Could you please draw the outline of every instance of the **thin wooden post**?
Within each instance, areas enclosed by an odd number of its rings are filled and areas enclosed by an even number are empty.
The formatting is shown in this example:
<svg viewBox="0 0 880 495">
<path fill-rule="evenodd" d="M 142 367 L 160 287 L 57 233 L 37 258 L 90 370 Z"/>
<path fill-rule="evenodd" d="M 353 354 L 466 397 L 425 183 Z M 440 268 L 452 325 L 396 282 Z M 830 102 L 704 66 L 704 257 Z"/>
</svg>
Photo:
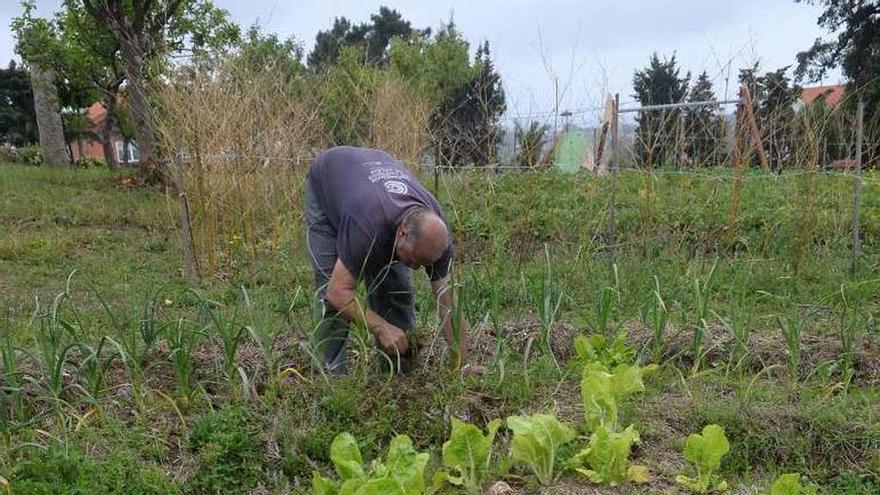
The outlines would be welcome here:
<svg viewBox="0 0 880 495">
<path fill-rule="evenodd" d="M 183 160 L 179 158 L 180 162 L 178 164 L 175 176 L 175 186 L 177 191 L 180 219 L 180 238 L 182 251 L 183 271 L 185 277 L 188 283 L 192 286 L 198 286 L 199 275 L 196 263 L 194 249 L 194 241 L 191 227 L 190 218 L 191 218 L 185 184 L 185 166 Z"/>
<path fill-rule="evenodd" d="M 754 114 L 753 101 L 749 90 L 747 86 L 743 84 L 742 91 L 742 98 L 744 101 L 743 107 L 745 111 L 746 117 L 749 124 L 753 140 L 757 150 L 762 167 L 765 171 L 770 170 L 768 157 L 764 148 L 763 140 Z"/>
<path fill-rule="evenodd" d="M 862 172 L 863 121 L 864 117 L 864 103 L 861 98 L 858 103 L 857 112 L 856 146 L 855 163 L 855 174 L 853 186 L 854 196 L 854 205 L 852 235 L 852 246 L 851 275 L 855 277 L 858 267 L 858 259 L 860 252 L 860 218 L 861 196 Z"/>
<path fill-rule="evenodd" d="M 608 215 L 609 221 L 609 226 L 608 245 L 612 270 L 615 263 L 615 256 L 616 230 L 615 219 L 617 179 L 620 159 L 619 124 L 619 94 L 615 94 L 614 99 L 611 127 L 612 152 L 611 157 L 611 190 Z"/>
</svg>

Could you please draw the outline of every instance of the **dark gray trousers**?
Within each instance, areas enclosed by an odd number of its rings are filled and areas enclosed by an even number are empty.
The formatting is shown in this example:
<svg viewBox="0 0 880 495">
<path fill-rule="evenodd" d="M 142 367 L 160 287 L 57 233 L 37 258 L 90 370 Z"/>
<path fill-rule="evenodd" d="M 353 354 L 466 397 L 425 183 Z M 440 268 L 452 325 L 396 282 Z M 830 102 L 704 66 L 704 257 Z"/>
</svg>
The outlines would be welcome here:
<svg viewBox="0 0 880 495">
<path fill-rule="evenodd" d="M 326 302 L 326 289 L 335 264 L 338 258 L 336 248 L 337 232 L 326 216 L 311 189 L 310 180 L 307 178 L 305 189 L 306 240 L 314 276 L 317 311 L 320 311 L 321 321 L 316 330 L 315 336 L 319 354 L 327 371 L 334 374 L 344 374 L 346 370 L 345 356 L 346 352 L 346 343 L 349 331 L 349 322 Z M 365 278 L 369 308 L 392 324 L 408 333 L 415 327 L 414 295 L 411 283 L 411 269 L 402 263 L 392 263 L 377 274 Z"/>
</svg>

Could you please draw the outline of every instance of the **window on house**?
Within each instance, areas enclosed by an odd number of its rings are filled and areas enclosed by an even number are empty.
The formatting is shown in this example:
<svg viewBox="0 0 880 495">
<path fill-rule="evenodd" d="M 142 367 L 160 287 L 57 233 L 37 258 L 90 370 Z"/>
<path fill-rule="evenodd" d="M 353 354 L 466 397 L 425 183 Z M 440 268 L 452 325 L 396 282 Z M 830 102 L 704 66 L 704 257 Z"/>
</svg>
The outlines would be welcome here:
<svg viewBox="0 0 880 495">
<path fill-rule="evenodd" d="M 127 162 L 130 163 L 135 163 L 139 162 L 140 156 L 139 151 L 134 142 L 130 142 L 128 146 L 128 153 L 126 157 L 125 152 L 125 145 L 123 141 L 116 141 L 115 144 L 117 161 L 121 163 Z"/>
</svg>

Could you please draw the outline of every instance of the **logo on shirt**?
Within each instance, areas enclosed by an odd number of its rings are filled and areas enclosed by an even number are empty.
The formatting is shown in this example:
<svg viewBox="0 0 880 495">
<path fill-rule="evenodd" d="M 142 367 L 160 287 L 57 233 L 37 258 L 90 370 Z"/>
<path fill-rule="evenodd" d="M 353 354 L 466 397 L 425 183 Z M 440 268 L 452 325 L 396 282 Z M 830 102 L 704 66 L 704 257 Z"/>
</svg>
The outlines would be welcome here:
<svg viewBox="0 0 880 495">
<path fill-rule="evenodd" d="M 394 180 L 388 180 L 383 183 L 386 190 L 390 193 L 399 195 L 403 195 L 408 192 L 408 188 L 406 184 L 402 182 Z"/>
</svg>

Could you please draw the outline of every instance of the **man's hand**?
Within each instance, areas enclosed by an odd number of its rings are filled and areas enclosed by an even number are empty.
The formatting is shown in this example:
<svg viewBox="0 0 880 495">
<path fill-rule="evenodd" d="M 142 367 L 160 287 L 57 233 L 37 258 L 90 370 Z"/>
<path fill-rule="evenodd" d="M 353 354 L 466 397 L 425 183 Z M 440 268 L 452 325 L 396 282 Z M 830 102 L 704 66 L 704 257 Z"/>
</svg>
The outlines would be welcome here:
<svg viewBox="0 0 880 495">
<path fill-rule="evenodd" d="M 354 292 L 358 282 L 347 269 L 341 261 L 337 259 L 333 272 L 328 282 L 327 297 L 329 303 L 344 316 L 348 319 L 364 325 L 372 331 L 379 345 L 386 353 L 393 354 L 397 353 L 402 354 L 406 353 L 409 346 L 405 335 L 402 330 L 391 324 L 371 310 L 362 306 L 355 297 Z"/>
<path fill-rule="evenodd" d="M 380 347 L 388 354 L 405 354 L 408 350 L 409 345 L 406 336 L 402 330 L 389 323 L 376 326 L 373 330 L 374 335 Z"/>
</svg>

